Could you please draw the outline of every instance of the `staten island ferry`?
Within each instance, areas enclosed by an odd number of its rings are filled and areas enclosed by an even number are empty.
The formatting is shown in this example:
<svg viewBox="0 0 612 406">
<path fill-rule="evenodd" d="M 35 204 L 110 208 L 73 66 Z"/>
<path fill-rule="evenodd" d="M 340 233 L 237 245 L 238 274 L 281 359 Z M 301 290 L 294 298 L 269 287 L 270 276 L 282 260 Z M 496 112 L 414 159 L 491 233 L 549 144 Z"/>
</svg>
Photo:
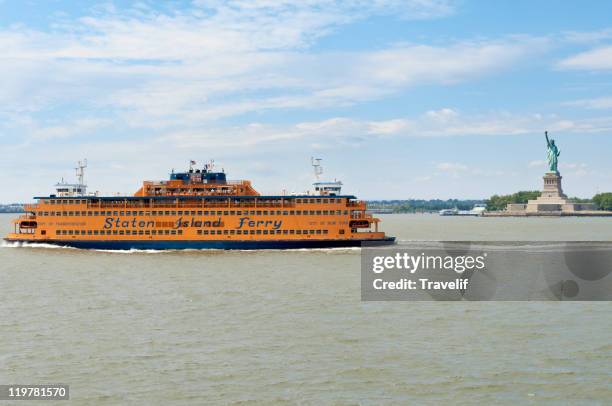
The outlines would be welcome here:
<svg viewBox="0 0 612 406">
<path fill-rule="evenodd" d="M 274 249 L 352 247 L 368 243 L 385 245 L 394 243 L 395 239 L 378 230 L 380 220 L 366 212 L 366 202 L 358 200 L 354 196 L 341 194 L 342 183 L 338 181 L 324 182 L 318 178 L 322 172 L 319 158 L 312 161 L 317 178 L 312 192 L 288 195 L 260 195 L 247 180 L 227 181 L 225 171 L 216 171 L 212 162 L 198 168 L 193 160 L 186 172 L 170 173 L 169 180 L 143 182 L 142 187 L 132 196 L 101 196 L 87 193 L 84 178 L 85 161 L 77 166 L 77 183 L 60 182 L 56 186 L 56 193 L 45 197 L 35 197 L 36 203 L 25 206 L 25 214 L 13 221 L 14 229 L 4 240 L 12 242 L 43 243 L 87 249 L 129 250 L 200 249 Z"/>
</svg>

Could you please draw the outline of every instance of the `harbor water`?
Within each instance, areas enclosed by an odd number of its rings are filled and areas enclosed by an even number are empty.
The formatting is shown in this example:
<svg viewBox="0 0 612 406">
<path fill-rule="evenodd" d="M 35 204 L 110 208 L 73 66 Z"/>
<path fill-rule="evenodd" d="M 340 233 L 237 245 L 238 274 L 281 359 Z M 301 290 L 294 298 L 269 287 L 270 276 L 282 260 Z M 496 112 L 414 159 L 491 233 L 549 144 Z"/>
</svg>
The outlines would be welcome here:
<svg viewBox="0 0 612 406">
<path fill-rule="evenodd" d="M 61 383 L 70 385 L 70 404 L 83 405 L 299 404 L 303 405 L 456 404 L 609 404 L 612 398 L 610 379 L 612 368 L 612 305 L 608 302 L 362 302 L 360 298 L 360 249 L 265 251 L 105 252 L 41 246 L 21 247 L 5 244 L 0 249 L 0 384 L 28 384 Z M 507 240 L 612 241 L 612 218 L 506 218 L 442 217 L 435 215 L 381 215 L 384 231 L 400 240 Z M 13 215 L 0 215 L 0 234 L 8 233 Z"/>
</svg>

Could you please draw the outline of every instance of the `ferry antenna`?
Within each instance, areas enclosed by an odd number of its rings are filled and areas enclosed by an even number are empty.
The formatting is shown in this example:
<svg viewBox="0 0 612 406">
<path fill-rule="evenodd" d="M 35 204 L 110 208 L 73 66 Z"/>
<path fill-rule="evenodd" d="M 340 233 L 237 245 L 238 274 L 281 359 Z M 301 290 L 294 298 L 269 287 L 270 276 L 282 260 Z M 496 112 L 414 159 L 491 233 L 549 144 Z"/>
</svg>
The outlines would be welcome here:
<svg viewBox="0 0 612 406">
<path fill-rule="evenodd" d="M 318 181 L 320 179 L 320 175 L 323 173 L 323 169 L 321 165 L 322 158 L 317 158 L 311 157 L 311 165 L 313 166 L 315 177 Z"/>
<path fill-rule="evenodd" d="M 79 185 L 84 185 L 84 169 L 86 169 L 88 164 L 86 159 L 82 160 L 84 161 L 78 161 L 77 166 L 75 169 L 76 173 L 77 180 Z"/>
</svg>

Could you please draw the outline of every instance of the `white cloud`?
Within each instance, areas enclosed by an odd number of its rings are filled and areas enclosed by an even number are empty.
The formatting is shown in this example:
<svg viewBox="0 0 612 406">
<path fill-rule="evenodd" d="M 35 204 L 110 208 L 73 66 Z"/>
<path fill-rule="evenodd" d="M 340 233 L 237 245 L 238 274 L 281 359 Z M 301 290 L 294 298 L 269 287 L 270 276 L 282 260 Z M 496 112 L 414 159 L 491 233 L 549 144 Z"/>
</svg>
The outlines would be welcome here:
<svg viewBox="0 0 612 406">
<path fill-rule="evenodd" d="M 451 172 L 466 171 L 468 168 L 468 166 L 460 163 L 448 162 L 441 162 L 436 165 L 436 168 L 439 170 Z"/>
<path fill-rule="evenodd" d="M 612 46 L 608 46 L 604 47 L 598 48 L 584 52 L 578 54 L 567 58 L 558 63 L 558 67 L 565 69 L 598 70 L 607 70 L 612 69 Z"/>
<path fill-rule="evenodd" d="M 612 97 L 598 97 L 600 98 L 583 99 L 571 101 L 564 103 L 564 105 L 581 107 L 589 109 L 612 109 Z"/>
<path fill-rule="evenodd" d="M 400 44 L 374 51 L 332 52 L 313 52 L 310 48 L 315 41 L 341 26 L 372 15 L 391 15 L 403 18 L 431 18 L 447 16 L 454 11 L 454 2 L 442 0 L 409 0 L 351 1 L 309 0 L 301 2 L 258 0 L 260 1 L 196 2 L 192 9 L 162 12 L 143 6 L 124 11 L 107 7 L 77 21 L 64 21 L 52 31 L 44 32 L 15 27 L 0 31 L 0 79 L 3 91 L 0 95 L 0 105 L 14 112 L 37 112 L 71 103 L 95 109 L 104 109 L 118 121 L 130 126 L 156 129 L 193 126 L 246 113 L 280 109 L 317 109 L 350 105 L 364 101 L 378 99 L 410 87 L 425 84 L 453 84 L 505 69 L 522 59 L 546 48 L 547 40 L 527 37 L 512 37 L 493 40 L 458 42 L 442 45 Z"/>
<path fill-rule="evenodd" d="M 529 168 L 540 167 L 545 166 L 546 162 L 542 160 L 533 160 L 529 162 L 528 165 Z"/>
<path fill-rule="evenodd" d="M 585 163 L 567 163 L 563 162 L 559 164 L 559 167 L 562 169 L 584 169 L 588 167 L 589 166 Z"/>
</svg>

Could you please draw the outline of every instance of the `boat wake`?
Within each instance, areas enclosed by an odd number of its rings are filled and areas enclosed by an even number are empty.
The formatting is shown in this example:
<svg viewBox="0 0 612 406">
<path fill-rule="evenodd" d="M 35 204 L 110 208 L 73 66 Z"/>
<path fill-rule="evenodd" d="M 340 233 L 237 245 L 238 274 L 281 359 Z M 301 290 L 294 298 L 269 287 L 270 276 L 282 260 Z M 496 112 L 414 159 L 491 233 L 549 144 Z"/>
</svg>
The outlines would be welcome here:
<svg viewBox="0 0 612 406">
<path fill-rule="evenodd" d="M 72 247 L 68 246 L 49 244 L 42 243 L 20 242 L 11 242 L 2 240 L 4 241 L 0 241 L 0 248 L 32 248 L 55 249 L 62 249 L 77 250 L 77 248 Z"/>
<path fill-rule="evenodd" d="M 67 246 L 42 243 L 20 242 L 11 242 L 2 240 L 0 243 L 0 248 L 25 248 L 65 250 L 113 254 L 182 254 L 208 254 L 217 255 L 222 253 L 230 255 L 241 254 L 283 253 L 320 253 L 332 255 L 337 254 L 342 254 L 359 253 L 362 249 L 359 247 L 318 248 L 280 249 L 239 250 L 209 249 L 169 249 L 165 250 L 143 249 L 131 249 L 127 250 L 113 249 L 83 249 Z"/>
</svg>

